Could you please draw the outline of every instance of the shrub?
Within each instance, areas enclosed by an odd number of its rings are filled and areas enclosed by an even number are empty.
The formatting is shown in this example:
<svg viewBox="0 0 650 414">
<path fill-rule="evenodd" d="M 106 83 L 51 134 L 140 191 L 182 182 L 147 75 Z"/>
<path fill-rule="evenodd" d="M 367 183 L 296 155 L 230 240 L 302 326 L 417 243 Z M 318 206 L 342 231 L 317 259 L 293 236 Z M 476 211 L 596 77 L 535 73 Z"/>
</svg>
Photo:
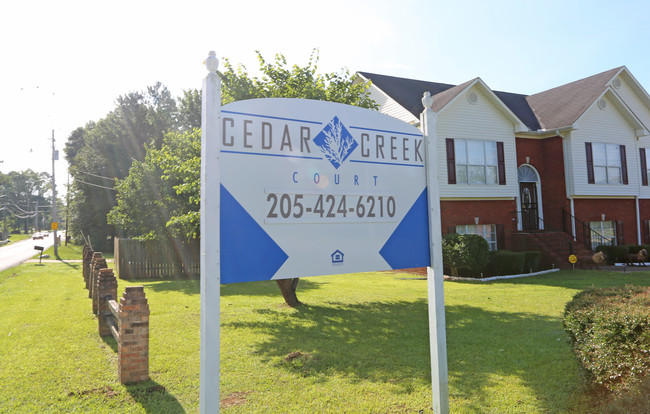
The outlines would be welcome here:
<svg viewBox="0 0 650 414">
<path fill-rule="evenodd" d="M 600 289 L 589 289 L 579 293 L 566 305 L 564 315 L 564 326 L 572 341 L 575 354 L 584 367 L 592 374 L 596 382 L 610 388 L 621 383 L 634 382 L 650 372 L 650 288 L 628 286 Z"/>
<path fill-rule="evenodd" d="M 526 263 L 526 254 L 523 252 L 515 252 L 507 250 L 498 250 L 491 253 L 490 261 L 487 267 L 487 271 L 491 276 L 520 274 L 524 272 L 524 267 Z"/>
<path fill-rule="evenodd" d="M 489 260 L 489 246 L 486 240 L 481 236 L 470 234 L 464 235 L 453 233 L 443 235 L 442 243 L 443 257 L 444 265 L 450 268 L 453 276 L 459 276 L 459 269 L 465 269 L 475 276 L 481 272 Z"/>
<path fill-rule="evenodd" d="M 539 271 L 541 259 L 541 252 L 537 251 L 526 251 L 522 253 L 524 253 L 525 257 L 525 262 L 523 270 L 526 272 L 535 272 Z"/>
<path fill-rule="evenodd" d="M 603 251 L 606 256 L 606 260 L 607 264 L 612 265 L 618 262 L 624 262 L 627 260 L 626 256 L 630 251 L 629 246 L 621 245 L 609 246 L 611 245 L 601 245 L 596 248 L 595 252 Z"/>
</svg>

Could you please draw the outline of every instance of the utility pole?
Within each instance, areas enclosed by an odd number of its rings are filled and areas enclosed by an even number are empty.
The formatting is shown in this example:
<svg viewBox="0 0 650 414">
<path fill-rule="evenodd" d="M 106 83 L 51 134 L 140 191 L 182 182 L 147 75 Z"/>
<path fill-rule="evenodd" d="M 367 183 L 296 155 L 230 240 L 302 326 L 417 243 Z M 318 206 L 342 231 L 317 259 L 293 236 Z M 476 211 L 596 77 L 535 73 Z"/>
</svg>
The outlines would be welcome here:
<svg viewBox="0 0 650 414">
<path fill-rule="evenodd" d="M 56 187 L 55 176 L 55 162 L 58 157 L 55 149 L 54 128 L 52 131 L 52 222 L 57 223 L 54 227 L 54 255 L 58 258 L 58 249 L 57 230 L 58 226 L 57 220 Z"/>
</svg>

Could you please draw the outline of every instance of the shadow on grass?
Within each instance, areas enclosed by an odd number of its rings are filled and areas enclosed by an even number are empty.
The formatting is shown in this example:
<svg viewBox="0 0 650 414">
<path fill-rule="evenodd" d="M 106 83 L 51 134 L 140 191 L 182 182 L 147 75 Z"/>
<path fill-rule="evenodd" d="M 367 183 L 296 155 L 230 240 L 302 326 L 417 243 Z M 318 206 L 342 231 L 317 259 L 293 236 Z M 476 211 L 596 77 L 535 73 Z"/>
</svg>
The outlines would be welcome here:
<svg viewBox="0 0 650 414">
<path fill-rule="evenodd" d="M 147 413 L 168 413 L 172 414 L 179 413 L 185 413 L 184 409 L 174 396 L 168 393 L 164 386 L 157 383 L 154 381 L 150 380 L 140 383 L 133 383 L 125 384 L 125 388 L 134 400 L 144 408 Z M 118 351 L 118 346 L 116 340 L 111 336 L 101 337 L 105 344 L 111 348 L 116 354 Z"/>
<path fill-rule="evenodd" d="M 250 282 L 221 285 L 221 296 L 264 296 L 277 297 L 282 301 L 282 295 L 275 281 L 262 281 L 260 282 Z M 196 295 L 200 294 L 200 281 L 196 279 L 155 280 L 150 279 L 127 279 L 131 283 L 135 283 L 144 285 L 146 290 L 150 290 L 156 292 L 175 291 L 190 295 Z M 301 293 L 310 290 L 319 289 L 321 284 L 310 281 L 305 278 L 301 278 L 298 285 L 297 294 L 299 299 Z"/>
<path fill-rule="evenodd" d="M 272 363 L 296 374 L 325 382 L 329 376 L 341 375 L 351 379 L 390 383 L 398 393 L 410 393 L 417 386 L 431 386 L 427 304 L 424 299 L 413 302 L 377 302 L 358 304 L 331 303 L 331 306 L 300 306 L 295 312 L 267 309 L 256 311 L 264 315 L 263 321 L 235 321 L 223 325 L 225 329 L 248 329 L 268 339 L 256 344 L 254 349 L 264 363 Z M 470 401 L 476 405 L 468 408 L 473 412 L 485 412 L 486 406 L 495 401 L 493 384 L 497 381 L 511 381 L 511 377 L 533 390 L 537 398 L 534 404 L 552 412 L 562 411 L 576 384 L 575 376 L 567 375 L 566 366 L 578 368 L 569 347 L 565 340 L 560 319 L 520 313 L 494 312 L 471 306 L 448 306 L 446 310 L 449 372 L 452 397 Z"/>
<path fill-rule="evenodd" d="M 182 414 L 187 413 L 182 406 L 174 396 L 168 393 L 164 386 L 157 383 L 154 381 L 150 380 L 145 382 L 133 384 L 126 384 L 125 387 L 133 399 L 148 413 Z"/>
</svg>

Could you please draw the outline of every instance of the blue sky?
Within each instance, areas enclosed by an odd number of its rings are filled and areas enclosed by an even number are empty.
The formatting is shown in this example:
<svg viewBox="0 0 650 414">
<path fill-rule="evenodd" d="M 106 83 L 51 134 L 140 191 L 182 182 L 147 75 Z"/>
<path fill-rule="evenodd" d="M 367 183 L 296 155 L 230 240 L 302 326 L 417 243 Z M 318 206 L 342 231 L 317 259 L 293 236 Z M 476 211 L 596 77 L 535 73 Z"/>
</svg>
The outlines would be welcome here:
<svg viewBox="0 0 650 414">
<path fill-rule="evenodd" d="M 232 63 L 244 63 L 252 74 L 257 66 L 255 50 L 260 50 L 267 60 L 282 52 L 291 64 L 306 65 L 313 48 L 320 49 L 319 69 L 327 73 L 343 68 L 455 84 L 480 76 L 492 89 L 525 94 L 535 93 L 625 64 L 646 90 L 650 90 L 650 24 L 650 1 L 557 1 L 395 0 L 261 1 L 186 1 L 169 3 L 151 0 L 99 2 L 72 0 L 27 2 L 14 2 L 4 8 L 0 29 L 2 61 L 0 121 L 4 127 L 0 139 L 0 172 L 29 169 L 51 172 L 51 135 L 54 128 L 57 147 L 61 150 L 71 131 L 91 120 L 98 120 L 114 108 L 115 97 L 161 81 L 177 96 L 185 89 L 199 88 L 206 73 L 202 63 L 209 50 L 215 50 L 219 58 L 228 57 Z M 65 160 L 57 161 L 57 177 L 65 180 Z"/>
</svg>

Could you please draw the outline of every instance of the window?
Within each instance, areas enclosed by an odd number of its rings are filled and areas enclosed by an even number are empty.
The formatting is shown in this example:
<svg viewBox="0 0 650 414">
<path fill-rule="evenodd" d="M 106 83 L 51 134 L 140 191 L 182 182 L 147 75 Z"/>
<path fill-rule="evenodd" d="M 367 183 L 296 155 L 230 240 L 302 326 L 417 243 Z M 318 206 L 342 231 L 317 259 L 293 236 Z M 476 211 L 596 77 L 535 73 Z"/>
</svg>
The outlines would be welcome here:
<svg viewBox="0 0 650 414">
<path fill-rule="evenodd" d="M 455 229 L 457 234 L 474 234 L 478 235 L 482 237 L 487 241 L 491 251 L 497 250 L 497 233 L 495 224 L 481 224 L 479 225 L 457 225 Z"/>
<path fill-rule="evenodd" d="M 608 184 L 621 183 L 621 164 L 620 149 L 619 145 L 614 144 L 594 143 L 592 145 L 594 164 L 594 175 L 596 184 Z"/>
<path fill-rule="evenodd" d="M 613 221 L 590 221 L 591 237 L 591 248 L 594 249 L 601 245 L 616 245 L 616 223 Z"/>
<path fill-rule="evenodd" d="M 628 184 L 626 157 L 625 146 L 623 145 L 604 143 L 594 143 L 586 142 L 588 182 L 592 184 Z"/>
<path fill-rule="evenodd" d="M 448 184 L 492 185 L 505 185 L 505 164 L 504 157 L 503 142 L 478 140 L 460 139 L 453 139 L 447 138 Z"/>
</svg>

